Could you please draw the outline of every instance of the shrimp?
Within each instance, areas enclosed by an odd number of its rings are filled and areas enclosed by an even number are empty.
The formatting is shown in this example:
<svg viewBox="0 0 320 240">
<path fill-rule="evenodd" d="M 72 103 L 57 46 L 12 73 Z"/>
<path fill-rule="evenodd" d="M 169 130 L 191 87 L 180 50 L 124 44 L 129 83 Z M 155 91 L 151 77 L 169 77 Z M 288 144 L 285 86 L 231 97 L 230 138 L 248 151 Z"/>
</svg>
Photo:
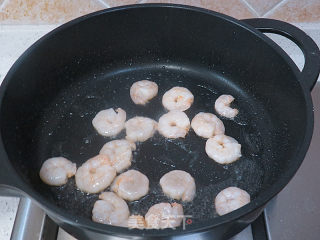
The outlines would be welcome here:
<svg viewBox="0 0 320 240">
<path fill-rule="evenodd" d="M 215 207 L 217 212 L 220 216 L 226 214 L 235 210 L 242 207 L 250 202 L 250 195 L 245 191 L 239 188 L 235 187 L 229 187 L 219 192 L 215 199 Z"/>
<path fill-rule="evenodd" d="M 131 166 L 132 155 L 132 151 L 136 149 L 136 147 L 135 143 L 133 143 L 124 139 L 120 140 L 115 140 L 108 142 L 104 145 L 100 151 L 100 154 L 108 155 L 111 165 L 116 169 L 117 173 L 121 172 Z"/>
<path fill-rule="evenodd" d="M 231 163 L 235 161 L 241 157 L 241 146 L 234 138 L 224 135 L 217 135 L 212 138 L 209 138 L 206 143 L 205 150 L 208 156 L 217 162 L 221 164 L 226 164 Z"/>
<path fill-rule="evenodd" d="M 126 118 L 126 113 L 123 109 L 119 108 L 117 108 L 115 112 L 113 108 L 108 108 L 110 109 L 103 110 L 97 113 L 93 120 L 92 121 L 93 126 L 100 135 L 107 136 L 114 136 L 121 132 L 124 127 L 125 122 Z"/>
<path fill-rule="evenodd" d="M 175 110 L 184 111 L 190 108 L 194 100 L 194 96 L 193 95 L 187 88 L 181 87 L 173 87 L 164 94 L 162 99 L 162 103 L 165 108 L 170 111 Z"/>
<path fill-rule="evenodd" d="M 209 113 L 200 112 L 193 118 L 191 122 L 191 126 L 197 135 L 201 137 L 208 138 L 212 137 L 215 135 L 224 134 L 225 132 L 225 128 L 223 123 L 216 115 Z"/>
<path fill-rule="evenodd" d="M 143 142 L 152 137 L 154 134 L 156 130 L 157 126 L 157 122 L 149 118 L 143 117 L 135 117 L 130 119 L 125 123 L 126 133 L 126 139 L 130 141 L 137 142 Z"/>
<path fill-rule="evenodd" d="M 136 104 L 145 105 L 150 100 L 156 96 L 158 92 L 158 85 L 154 82 L 146 80 L 142 80 L 142 81 L 135 82 L 131 87 L 130 90 L 130 94 L 132 101 Z"/>
<path fill-rule="evenodd" d="M 115 177 L 116 175 L 116 170 L 111 164 L 107 155 L 98 155 L 88 160 L 80 167 L 78 169 L 75 176 L 76 186 L 81 190 L 88 193 L 96 193 L 100 192 L 109 186 Z"/>
<path fill-rule="evenodd" d="M 128 228 L 133 228 L 144 229 L 146 226 L 145 220 L 143 216 L 139 215 L 131 215 L 130 217 L 129 215 L 128 224 Z"/>
<path fill-rule="evenodd" d="M 93 221 L 105 224 L 127 227 L 129 215 L 130 215 L 129 209 L 127 203 L 122 199 L 115 194 L 111 192 L 104 192 L 99 195 L 99 199 L 101 199 L 102 200 L 97 200 L 94 205 L 92 212 L 92 219 Z"/>
<path fill-rule="evenodd" d="M 218 114 L 227 118 L 234 118 L 238 113 L 239 112 L 238 109 L 236 109 L 230 108 L 230 103 L 234 101 L 234 97 L 230 95 L 222 95 L 218 97 L 218 98 L 215 102 L 215 110 L 216 110 Z"/>
<path fill-rule="evenodd" d="M 178 137 L 184 138 L 190 128 L 190 121 L 186 114 L 185 113 L 181 111 L 173 110 L 161 116 L 158 123 L 158 129 L 159 133 L 168 138 L 180 138 Z"/>
<path fill-rule="evenodd" d="M 183 208 L 181 204 L 175 203 L 169 204 L 171 203 L 160 203 L 154 205 L 150 208 L 145 216 L 145 220 L 148 228 L 162 229 L 167 228 L 173 228 L 177 227 L 181 224 L 183 217 Z"/>
<path fill-rule="evenodd" d="M 165 174 L 160 180 L 160 184 L 164 193 L 170 197 L 177 200 L 180 200 L 188 202 L 193 200 L 194 197 L 196 192 L 196 187 L 194 179 L 190 174 L 184 171 L 178 170 L 174 170 Z"/>
<path fill-rule="evenodd" d="M 111 186 L 111 190 L 118 194 L 120 197 L 126 200 L 131 201 L 137 200 L 144 196 L 148 193 L 149 189 L 149 181 L 147 177 L 143 174 L 140 172 L 136 170 L 129 170 L 116 177 L 116 178 Z"/>
<path fill-rule="evenodd" d="M 69 178 L 75 175 L 76 171 L 76 164 L 70 161 L 63 157 L 53 157 L 55 158 L 50 158 L 48 159 L 43 163 L 39 174 L 42 181 L 47 184 L 53 186 L 60 186 L 66 184 Z"/>
</svg>

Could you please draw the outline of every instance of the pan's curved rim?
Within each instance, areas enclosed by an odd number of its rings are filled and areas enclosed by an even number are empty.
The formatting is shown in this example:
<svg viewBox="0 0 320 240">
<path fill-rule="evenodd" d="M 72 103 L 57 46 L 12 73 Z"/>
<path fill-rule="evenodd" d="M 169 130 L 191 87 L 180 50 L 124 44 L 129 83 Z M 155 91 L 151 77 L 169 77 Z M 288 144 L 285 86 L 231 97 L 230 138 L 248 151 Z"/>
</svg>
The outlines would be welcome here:
<svg viewBox="0 0 320 240">
<path fill-rule="evenodd" d="M 68 213 L 62 209 L 51 203 L 44 197 L 35 191 L 19 176 L 19 187 L 28 195 L 40 204 L 45 211 L 62 226 L 72 225 L 82 229 L 86 229 L 92 231 L 102 234 L 106 234 L 123 237 L 127 236 L 134 237 L 166 237 L 203 232 L 207 232 L 216 227 L 229 222 L 238 220 L 262 207 L 284 188 L 299 168 L 307 152 L 311 141 L 313 130 L 313 106 L 310 92 L 305 85 L 300 83 L 306 104 L 306 129 L 303 141 L 294 160 L 294 163 L 288 171 L 279 178 L 270 188 L 259 195 L 254 201 L 243 207 L 226 215 L 213 219 L 205 221 L 200 225 L 204 226 L 195 228 L 192 225 L 185 230 L 175 230 L 171 229 L 157 230 L 142 230 L 130 229 L 108 225 L 104 225 L 96 223 L 84 217 L 78 217 Z M 86 15 L 68 22 L 53 30 L 41 38 L 25 51 L 12 67 L 6 76 L 0 88 L 0 101 L 2 101 L 9 81 L 16 68 L 22 63 L 24 58 L 39 44 L 60 31 L 64 30 L 80 23 L 90 18 L 112 12 L 138 8 L 176 8 L 194 11 L 217 17 L 234 24 L 247 30 L 264 41 L 264 43 L 270 45 L 280 56 L 286 60 L 298 80 L 300 72 L 290 57 L 275 43 L 263 34 L 249 25 L 236 19 L 226 15 L 209 10 L 191 6 L 172 4 L 137 4 L 135 5 L 129 5 L 106 9 Z M 0 134 L 0 148 L 5 150 L 1 132 Z M 12 166 L 10 161 L 6 153 L 3 153 L 6 157 L 5 162 Z"/>
</svg>

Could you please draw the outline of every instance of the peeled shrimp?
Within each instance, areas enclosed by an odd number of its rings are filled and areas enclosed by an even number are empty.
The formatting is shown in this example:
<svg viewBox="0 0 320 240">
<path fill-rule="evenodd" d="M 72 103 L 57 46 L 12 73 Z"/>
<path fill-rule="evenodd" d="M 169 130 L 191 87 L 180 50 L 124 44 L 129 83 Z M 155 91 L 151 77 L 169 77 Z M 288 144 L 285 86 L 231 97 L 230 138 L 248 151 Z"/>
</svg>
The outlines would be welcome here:
<svg viewBox="0 0 320 240">
<path fill-rule="evenodd" d="M 141 81 L 136 82 L 131 86 L 130 91 L 130 95 L 132 100 L 135 104 L 139 104 L 144 105 L 150 100 L 156 96 L 158 92 L 158 85 L 154 82 L 146 80 L 143 80 Z"/>
<path fill-rule="evenodd" d="M 111 190 L 118 194 L 120 197 L 126 200 L 131 201 L 137 200 L 144 196 L 148 193 L 149 189 L 149 181 L 147 177 L 143 174 L 140 172 L 136 170 L 129 170 L 116 177 L 116 178 L 111 186 Z"/>
<path fill-rule="evenodd" d="M 143 216 L 139 215 L 131 215 L 128 220 L 128 228 L 133 228 L 144 229 L 146 226 L 145 220 Z"/>
<path fill-rule="evenodd" d="M 116 170 L 111 164 L 107 155 L 98 155 L 88 160 L 80 167 L 78 169 L 75 176 L 76 186 L 81 190 L 88 193 L 96 193 L 100 192 L 109 186 L 115 177 L 116 175 Z"/>
<path fill-rule="evenodd" d="M 249 203 L 250 201 L 250 195 L 245 191 L 239 188 L 235 187 L 228 187 L 220 192 L 216 197 L 215 200 L 215 207 L 217 212 L 220 216 L 226 214 L 235 210 Z"/>
<path fill-rule="evenodd" d="M 93 126 L 97 131 L 100 135 L 107 136 L 114 136 L 118 134 L 124 127 L 125 122 L 126 118 L 126 113 L 123 109 L 119 108 L 117 108 L 115 112 L 113 108 L 108 108 L 110 109 L 103 110 L 97 113 L 93 120 L 92 121 Z"/>
<path fill-rule="evenodd" d="M 221 164 L 226 164 L 231 163 L 235 161 L 241 157 L 241 145 L 234 138 L 224 135 L 217 135 L 212 138 L 209 138 L 206 143 L 205 150 L 208 156 L 217 162 Z"/>
<path fill-rule="evenodd" d="M 62 157 L 55 157 L 53 158 L 47 159 L 42 165 L 41 169 L 39 174 L 42 181 L 47 184 L 53 186 L 60 186 L 66 184 L 69 178 L 75 175 L 76 171 L 76 164 Z"/>
<path fill-rule="evenodd" d="M 171 203 L 160 203 L 154 205 L 150 208 L 145 216 L 145 220 L 148 228 L 162 229 L 167 228 L 173 228 L 177 227 L 181 224 L 183 217 L 183 209 L 181 204 L 175 203 L 169 204 Z"/>
<path fill-rule="evenodd" d="M 105 224 L 127 227 L 129 215 L 130 215 L 128 206 L 126 202 L 115 194 L 111 192 L 104 192 L 99 195 L 99 199 L 102 199 L 95 202 L 92 212 L 92 219 L 93 221 Z"/>
<path fill-rule="evenodd" d="M 174 170 L 165 174 L 160 180 L 160 184 L 164 193 L 170 197 L 177 200 L 188 201 L 192 201 L 195 195 L 196 189 L 196 187 L 194 179 L 190 174 L 184 171 L 178 170 Z"/>
<path fill-rule="evenodd" d="M 187 88 L 181 87 L 173 87 L 164 94 L 162 99 L 162 103 L 164 107 L 170 111 L 175 110 L 184 111 L 188 109 L 192 104 L 194 100 L 194 96 L 193 95 Z"/>
<path fill-rule="evenodd" d="M 234 101 L 234 97 L 230 95 L 222 95 L 218 97 L 218 98 L 215 102 L 215 110 L 216 110 L 218 114 L 227 118 L 234 118 L 238 113 L 239 112 L 238 109 L 234 109 L 230 107 L 230 104 Z"/>
<path fill-rule="evenodd" d="M 156 130 L 157 126 L 157 122 L 149 118 L 143 117 L 135 117 L 130 119 L 125 123 L 126 133 L 126 139 L 130 141 L 137 142 L 143 142 L 152 137 L 154 134 Z"/>
<path fill-rule="evenodd" d="M 173 110 L 161 116 L 158 123 L 158 129 L 159 133 L 168 138 L 180 138 L 178 137 L 184 138 L 190 128 L 190 121 L 188 117 L 185 113 L 181 111 Z"/>
<path fill-rule="evenodd" d="M 132 151 L 136 149 L 136 147 L 135 143 L 122 139 L 123 140 L 114 140 L 109 142 L 105 144 L 104 145 L 100 151 L 100 154 L 108 155 L 111 165 L 116 169 L 117 173 L 121 172 L 131 166 L 132 155 Z"/>
<path fill-rule="evenodd" d="M 216 115 L 209 113 L 200 112 L 193 118 L 191 122 L 191 126 L 197 135 L 205 138 L 209 138 L 214 136 L 215 135 L 224 134 L 225 132 L 225 128 L 223 123 Z"/>
</svg>

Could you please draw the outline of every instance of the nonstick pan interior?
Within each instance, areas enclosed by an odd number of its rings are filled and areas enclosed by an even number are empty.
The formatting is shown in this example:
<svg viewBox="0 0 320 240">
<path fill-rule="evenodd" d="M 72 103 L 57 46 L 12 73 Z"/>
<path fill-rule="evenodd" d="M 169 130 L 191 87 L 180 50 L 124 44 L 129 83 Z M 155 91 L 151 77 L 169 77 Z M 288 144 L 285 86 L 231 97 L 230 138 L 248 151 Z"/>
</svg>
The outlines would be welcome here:
<svg viewBox="0 0 320 240">
<path fill-rule="evenodd" d="M 153 204 L 172 200 L 164 196 L 159 185 L 160 176 L 174 169 L 180 169 L 188 172 L 195 178 L 197 189 L 196 197 L 193 202 L 184 205 L 184 214 L 193 216 L 193 223 L 204 221 L 216 217 L 213 201 L 218 192 L 229 186 L 237 186 L 245 190 L 251 195 L 252 201 L 271 186 L 292 166 L 296 164 L 293 160 L 302 142 L 305 130 L 305 103 L 299 83 L 285 60 L 270 46 L 249 31 L 219 17 L 202 12 L 150 7 L 147 12 L 143 9 L 131 9 L 100 14 L 65 26 L 40 41 L 17 62 L 7 77 L 8 82 L 1 106 L 1 132 L 6 152 L 18 174 L 36 191 L 50 201 L 73 215 L 91 218 L 92 206 L 98 198 L 97 194 L 88 195 L 77 190 L 73 178 L 63 187 L 50 187 L 41 182 L 38 172 L 42 164 L 48 157 L 63 156 L 76 163 L 78 167 L 89 158 L 97 155 L 103 144 L 112 139 L 99 136 L 90 123 L 98 111 L 112 107 L 122 107 L 127 113 L 127 119 L 136 116 L 145 116 L 157 120 L 166 112 L 161 103 L 163 93 L 175 85 L 188 88 L 196 98 L 193 104 L 186 112 L 190 120 L 200 111 L 215 113 L 214 102 L 220 94 L 232 94 L 236 99 L 233 106 L 239 109 L 239 115 L 233 120 L 223 119 L 227 135 L 237 139 L 242 146 L 242 157 L 234 163 L 227 165 L 220 165 L 208 158 L 205 152 L 205 141 L 190 130 L 185 139 L 169 140 L 157 134 L 151 139 L 138 145 L 134 155 L 131 169 L 136 169 L 147 175 L 150 181 L 150 193 L 141 200 L 128 203 L 131 213 L 144 215 Z M 159 94 L 145 106 L 137 106 L 130 99 L 129 90 L 132 82 L 148 79 L 157 83 L 159 87 Z M 123 131 L 115 139 L 121 139 L 126 135 Z"/>
<path fill-rule="evenodd" d="M 194 105 L 186 112 L 190 120 L 200 111 L 214 113 L 214 102 L 218 96 L 225 93 L 232 94 L 236 99 L 234 106 L 240 110 L 240 114 L 234 120 L 222 119 L 225 125 L 227 135 L 234 137 L 242 144 L 242 156 L 240 160 L 232 164 L 226 165 L 217 164 L 207 156 L 204 149 L 206 140 L 199 137 L 191 130 L 185 139 L 169 140 L 157 133 L 153 138 L 137 145 L 137 149 L 134 153 L 133 162 L 131 169 L 136 169 L 147 175 L 150 181 L 150 193 L 141 200 L 128 203 L 132 213 L 144 215 L 152 205 L 161 202 L 174 202 L 162 193 L 159 183 L 161 176 L 174 169 L 179 169 L 189 172 L 195 179 L 197 187 L 196 197 L 192 203 L 184 204 L 185 215 L 193 215 L 194 222 L 216 216 L 213 204 L 213 200 L 217 193 L 228 186 L 237 186 L 248 191 L 253 199 L 259 192 L 268 172 L 265 166 L 270 166 L 272 145 L 270 137 L 262 142 L 262 136 L 267 136 L 272 125 L 270 120 L 258 103 L 231 84 L 227 84 L 226 79 L 216 73 L 199 72 L 191 68 L 167 68 L 165 65 L 161 67 L 141 66 L 134 69 L 127 68 L 104 75 L 92 73 L 64 89 L 60 93 L 43 114 L 37 131 L 35 164 L 37 173 L 45 159 L 56 156 L 63 156 L 74 162 L 79 166 L 89 158 L 95 156 L 106 142 L 113 139 L 100 136 L 94 129 L 91 122 L 97 112 L 110 107 L 121 107 L 126 111 L 128 119 L 135 116 L 145 116 L 157 120 L 166 112 L 161 103 L 163 93 L 174 86 L 184 86 L 191 90 L 195 97 Z M 36 174 L 32 180 L 38 182 L 36 187 L 59 206 L 74 214 L 90 218 L 93 205 L 98 198 L 98 194 L 88 195 L 76 189 L 74 177 L 63 187 L 50 187 L 40 182 Z M 148 79 L 156 82 L 159 86 L 158 96 L 145 106 L 137 106 L 130 100 L 129 90 L 132 83 L 142 79 Z M 120 139 L 126 136 L 124 131 L 114 139 Z"/>
</svg>

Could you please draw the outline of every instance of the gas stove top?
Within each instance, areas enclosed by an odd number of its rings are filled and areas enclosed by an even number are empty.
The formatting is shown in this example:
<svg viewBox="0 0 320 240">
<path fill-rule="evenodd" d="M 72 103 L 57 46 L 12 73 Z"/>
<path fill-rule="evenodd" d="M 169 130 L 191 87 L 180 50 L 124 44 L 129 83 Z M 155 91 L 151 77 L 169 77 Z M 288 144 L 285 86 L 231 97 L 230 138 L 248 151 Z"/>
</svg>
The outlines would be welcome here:
<svg viewBox="0 0 320 240">
<path fill-rule="evenodd" d="M 317 190 L 320 179 L 320 163 L 319 159 L 320 153 L 320 82 L 318 78 L 318 82 L 312 92 L 313 101 L 315 109 L 315 125 L 313 137 L 309 150 L 302 165 L 295 176 L 283 191 L 279 194 L 269 203 L 261 216 L 251 225 L 233 238 L 231 240 L 298 240 L 303 239 L 314 240 L 319 239 L 320 227 L 319 221 L 320 217 L 320 191 Z M 0 239 L 25 240 L 68 240 L 75 239 L 60 228 L 39 208 L 29 198 L 21 198 L 17 209 L 14 207 L 7 211 L 8 207 L 2 205 L 12 205 L 12 203 L 17 203 L 17 199 L 0 197 Z M 0 57 L 0 80 L 2 80 L 6 72 L 11 65 L 22 52 L 26 48 L 39 37 L 55 27 L 55 26 L 27 26 L 22 27 L 12 26 L 0 26 L 0 52 L 2 53 Z M 268 35 L 273 39 L 288 52 L 300 69 L 303 67 L 303 56 L 301 51 L 293 44 L 281 37 Z M 320 24 L 300 25 L 303 30 L 310 34 L 313 39 L 320 45 Z M 9 229 L 14 221 L 12 232 Z M 11 40 L 16 38 L 16 42 Z M 15 216 L 12 212 L 17 212 Z"/>
</svg>

